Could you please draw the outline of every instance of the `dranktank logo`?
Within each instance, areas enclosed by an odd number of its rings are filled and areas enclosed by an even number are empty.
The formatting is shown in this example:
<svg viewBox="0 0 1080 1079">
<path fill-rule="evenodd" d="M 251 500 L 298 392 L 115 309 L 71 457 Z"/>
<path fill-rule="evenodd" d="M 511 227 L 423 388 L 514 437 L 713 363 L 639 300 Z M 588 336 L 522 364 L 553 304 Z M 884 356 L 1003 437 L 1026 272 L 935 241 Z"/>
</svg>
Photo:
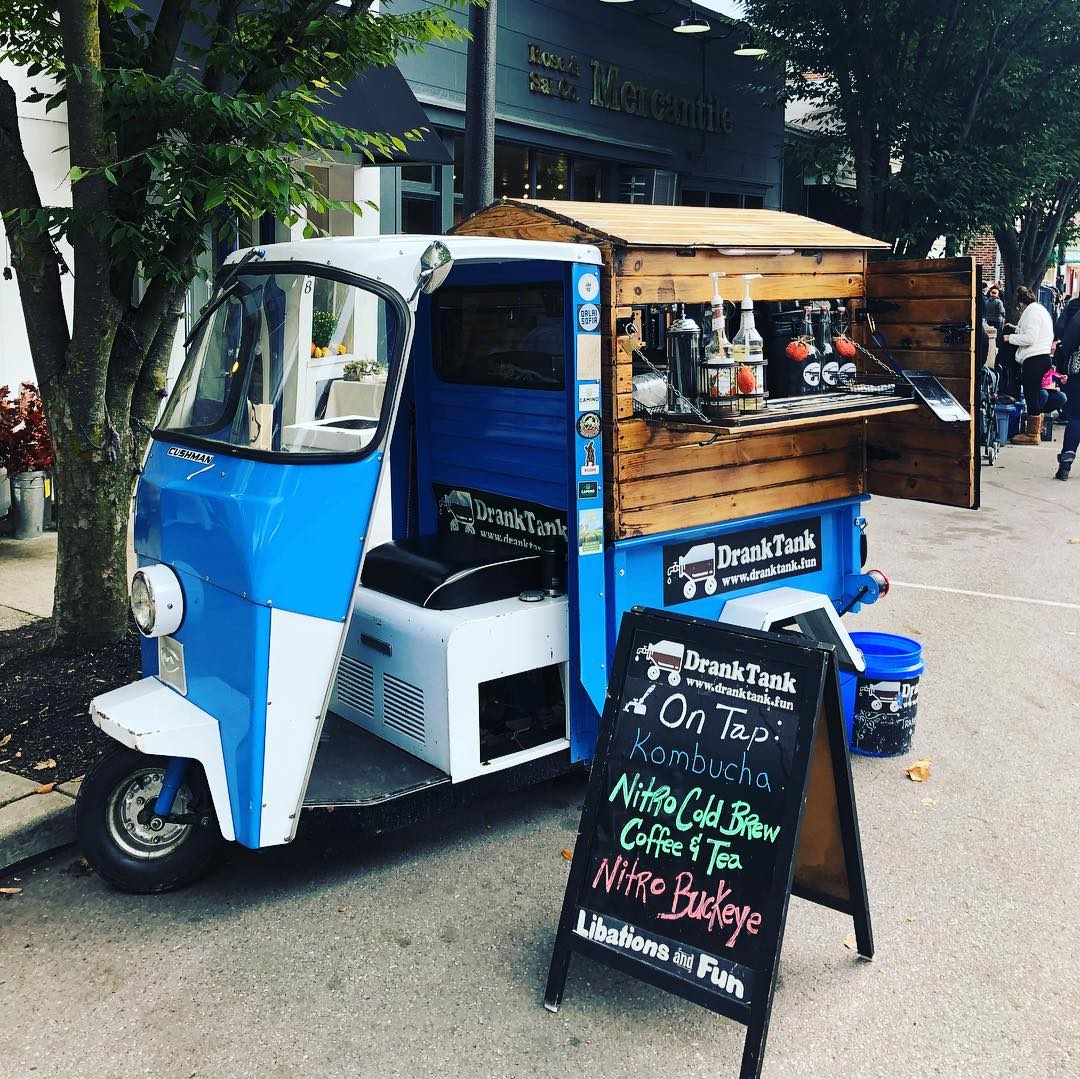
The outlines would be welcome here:
<svg viewBox="0 0 1080 1079">
<path fill-rule="evenodd" d="M 556 537 L 566 542 L 566 513 L 544 505 L 467 488 L 432 484 L 436 503 L 438 532 L 459 532 L 532 550 L 541 550 L 546 537 Z"/>
<path fill-rule="evenodd" d="M 726 534 L 719 533 L 693 543 L 666 545 L 663 550 L 664 573 L 663 590 L 664 606 L 672 606 L 700 598 L 815 572 L 822 568 L 822 529 L 820 516 Z"/>
</svg>

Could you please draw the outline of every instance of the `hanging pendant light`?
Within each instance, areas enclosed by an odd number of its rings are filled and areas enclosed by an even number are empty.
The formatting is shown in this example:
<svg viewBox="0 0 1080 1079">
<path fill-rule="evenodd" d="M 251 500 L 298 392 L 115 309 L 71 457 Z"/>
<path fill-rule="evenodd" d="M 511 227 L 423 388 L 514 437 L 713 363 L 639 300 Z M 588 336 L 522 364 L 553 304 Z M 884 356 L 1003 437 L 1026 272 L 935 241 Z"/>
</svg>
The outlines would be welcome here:
<svg viewBox="0 0 1080 1079">
<path fill-rule="evenodd" d="M 691 1 L 691 13 L 672 28 L 675 33 L 686 34 L 698 34 L 708 32 L 711 28 L 709 21 L 697 13 L 692 0 Z"/>
<path fill-rule="evenodd" d="M 744 42 L 737 47 L 734 51 L 735 56 L 759 59 L 763 58 L 768 54 L 766 49 L 748 42 Z"/>
</svg>

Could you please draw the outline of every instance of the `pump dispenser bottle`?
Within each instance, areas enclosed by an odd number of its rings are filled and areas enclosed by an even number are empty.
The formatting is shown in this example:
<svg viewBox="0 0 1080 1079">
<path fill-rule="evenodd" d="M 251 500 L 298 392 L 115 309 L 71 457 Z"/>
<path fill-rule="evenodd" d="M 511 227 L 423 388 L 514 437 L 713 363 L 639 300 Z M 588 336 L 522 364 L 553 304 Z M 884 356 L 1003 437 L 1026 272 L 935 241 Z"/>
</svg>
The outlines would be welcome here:
<svg viewBox="0 0 1080 1079">
<path fill-rule="evenodd" d="M 750 293 L 750 282 L 762 274 L 743 274 L 745 294 L 741 304 L 741 324 L 733 342 L 733 356 L 736 366 L 734 394 L 738 399 L 739 412 L 757 411 L 765 408 L 764 355 L 763 340 L 755 325 L 753 302 Z"/>
</svg>

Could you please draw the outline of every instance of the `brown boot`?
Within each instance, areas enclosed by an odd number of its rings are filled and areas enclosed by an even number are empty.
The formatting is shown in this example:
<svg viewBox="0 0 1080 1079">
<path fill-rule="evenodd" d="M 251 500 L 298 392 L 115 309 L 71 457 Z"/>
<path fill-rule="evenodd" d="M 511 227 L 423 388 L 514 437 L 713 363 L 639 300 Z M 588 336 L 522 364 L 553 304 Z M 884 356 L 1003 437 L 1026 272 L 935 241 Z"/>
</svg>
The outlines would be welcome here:
<svg viewBox="0 0 1080 1079">
<path fill-rule="evenodd" d="M 1035 416 L 1028 416 L 1026 433 L 1017 435 L 1009 440 L 1009 445 L 1017 445 L 1034 446 L 1040 444 L 1043 419 L 1042 413 Z"/>
</svg>

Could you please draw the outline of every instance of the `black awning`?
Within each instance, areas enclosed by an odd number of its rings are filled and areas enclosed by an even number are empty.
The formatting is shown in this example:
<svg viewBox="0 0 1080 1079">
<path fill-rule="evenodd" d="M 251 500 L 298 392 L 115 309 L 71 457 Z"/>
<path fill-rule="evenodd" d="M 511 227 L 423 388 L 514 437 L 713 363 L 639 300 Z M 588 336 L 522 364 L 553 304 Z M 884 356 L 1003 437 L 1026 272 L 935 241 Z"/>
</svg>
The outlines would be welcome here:
<svg viewBox="0 0 1080 1079">
<path fill-rule="evenodd" d="M 408 84 L 396 66 L 370 69 L 348 84 L 340 96 L 327 98 L 320 110 L 327 118 L 362 131 L 398 136 L 407 144 L 407 154 L 392 150 L 391 157 L 377 156 L 375 165 L 417 164 L 451 165 L 452 158 Z M 405 132 L 421 129 L 422 140 L 414 141 L 404 138 Z"/>
</svg>

